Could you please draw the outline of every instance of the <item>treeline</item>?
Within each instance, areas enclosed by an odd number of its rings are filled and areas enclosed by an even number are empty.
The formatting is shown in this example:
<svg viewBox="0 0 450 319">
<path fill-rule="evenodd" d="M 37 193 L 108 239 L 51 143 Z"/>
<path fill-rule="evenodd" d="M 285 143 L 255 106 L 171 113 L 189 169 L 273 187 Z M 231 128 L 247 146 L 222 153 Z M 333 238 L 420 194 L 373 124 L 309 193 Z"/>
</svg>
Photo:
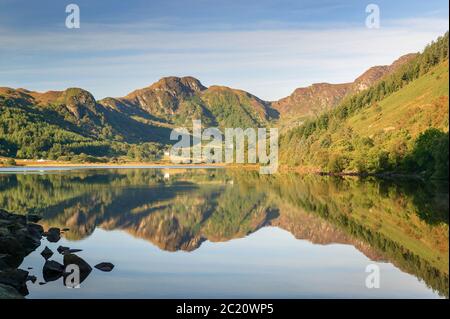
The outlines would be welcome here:
<svg viewBox="0 0 450 319">
<path fill-rule="evenodd" d="M 440 130 L 433 128 L 429 128 L 416 139 L 414 146 L 414 148 L 410 154 L 406 155 L 404 159 L 399 164 L 398 168 L 406 172 L 422 172 L 425 176 L 440 179 L 448 179 L 449 173 L 449 133 L 440 131 Z"/>
<path fill-rule="evenodd" d="M 400 129 L 389 134 L 396 134 L 388 148 L 381 145 L 385 136 L 378 132 L 370 136 L 360 136 L 354 132 L 348 121 L 352 116 L 364 114 L 366 109 L 374 110 L 379 116 L 375 117 L 380 120 L 383 110 L 379 102 L 425 75 L 435 71 L 432 70 L 448 60 L 448 32 L 425 48 L 423 52 L 418 55 L 395 72 L 366 90 L 347 98 L 335 109 L 325 112 L 317 117 L 308 119 L 300 126 L 291 130 L 281 137 L 280 146 L 282 161 L 293 166 L 305 165 L 318 166 L 325 171 L 336 173 L 351 171 L 362 173 L 380 173 L 392 171 L 397 173 L 422 173 L 428 177 L 443 178 L 448 177 L 448 132 L 440 131 L 431 127 L 420 135 L 415 141 L 411 141 L 412 137 L 408 129 Z M 445 103 L 448 111 L 448 89 L 447 100 L 442 100 L 435 103 Z M 332 138 L 332 134 L 338 135 L 339 141 Z"/>
<path fill-rule="evenodd" d="M 76 132 L 63 129 L 46 118 L 44 113 L 35 112 L 32 108 L 25 109 L 19 105 L 1 106 L 3 101 L 0 97 L 0 152 L 0 156 L 23 159 L 44 159 L 79 162 L 101 162 L 126 160 L 145 161 L 152 161 L 160 159 L 163 153 L 163 148 L 159 143 L 145 142 L 134 144 L 107 139 L 106 135 L 98 134 L 98 141 Z"/>
<path fill-rule="evenodd" d="M 433 42 L 424 49 L 424 51 L 411 61 L 403 66 L 398 71 L 364 91 L 346 98 L 340 105 L 333 110 L 325 113 L 314 119 L 307 120 L 303 125 L 287 134 L 288 137 L 295 136 L 306 138 L 317 131 L 324 130 L 329 127 L 331 121 L 342 120 L 347 118 L 362 108 L 372 106 L 377 102 L 389 95 L 397 91 L 420 76 L 425 74 L 433 67 L 448 59 L 448 47 L 449 35 L 448 32 L 443 36 L 438 38 L 436 42 Z"/>
<path fill-rule="evenodd" d="M 429 128 L 421 134 L 414 142 L 412 150 L 403 154 L 399 153 L 403 150 L 392 149 L 388 151 L 381 148 L 375 148 L 362 151 L 353 158 L 340 154 L 333 154 L 329 159 L 326 168 L 330 173 L 340 173 L 349 168 L 363 174 L 371 173 L 380 174 L 388 172 L 394 173 L 405 174 L 411 173 L 418 174 L 425 178 L 443 179 L 447 179 L 449 174 L 449 133 L 433 128 Z M 374 146 L 371 138 L 360 138 L 356 143 L 365 143 L 369 148 Z M 393 147 L 404 147 L 404 143 Z"/>
<path fill-rule="evenodd" d="M 46 145 L 40 145 L 36 147 L 36 141 L 29 145 L 11 143 L 11 142 L 0 137 L 0 156 L 22 159 L 45 159 L 63 161 L 69 161 L 77 163 L 91 162 L 92 163 L 121 162 L 129 160 L 134 161 L 155 161 L 161 159 L 163 155 L 163 148 L 160 144 L 154 143 L 149 143 L 131 144 L 122 142 L 94 141 L 71 142 L 66 144 L 59 140 L 50 146 Z M 8 165 L 14 165 L 15 161 L 11 159 L 4 162 Z"/>
</svg>

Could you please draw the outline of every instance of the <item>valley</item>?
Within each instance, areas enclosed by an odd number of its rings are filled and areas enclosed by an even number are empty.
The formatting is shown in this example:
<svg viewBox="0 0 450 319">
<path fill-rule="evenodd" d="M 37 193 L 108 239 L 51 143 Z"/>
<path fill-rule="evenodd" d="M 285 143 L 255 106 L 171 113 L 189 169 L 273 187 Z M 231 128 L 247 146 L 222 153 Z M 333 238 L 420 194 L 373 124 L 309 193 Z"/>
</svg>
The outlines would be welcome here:
<svg viewBox="0 0 450 319">
<path fill-rule="evenodd" d="M 444 149 L 448 142 L 448 33 L 427 46 L 423 52 L 404 55 L 389 65 L 372 67 L 352 82 L 340 84 L 319 83 L 305 88 L 298 88 L 289 96 L 276 101 L 265 101 L 245 91 L 217 85 L 207 87 L 193 77 L 165 77 L 147 87 L 136 90 L 123 97 L 96 100 L 88 91 L 78 88 L 40 93 L 22 89 L 0 88 L 0 157 L 4 166 L 49 161 L 57 165 L 88 163 L 106 163 L 120 165 L 135 163 L 169 163 L 166 155 L 174 142 L 169 139 L 171 130 L 178 127 L 191 128 L 193 119 L 201 120 L 205 127 L 232 128 L 276 127 L 281 131 L 279 159 L 281 167 L 316 172 L 370 174 L 388 173 L 409 174 L 438 178 L 448 175 L 448 153 Z"/>
</svg>

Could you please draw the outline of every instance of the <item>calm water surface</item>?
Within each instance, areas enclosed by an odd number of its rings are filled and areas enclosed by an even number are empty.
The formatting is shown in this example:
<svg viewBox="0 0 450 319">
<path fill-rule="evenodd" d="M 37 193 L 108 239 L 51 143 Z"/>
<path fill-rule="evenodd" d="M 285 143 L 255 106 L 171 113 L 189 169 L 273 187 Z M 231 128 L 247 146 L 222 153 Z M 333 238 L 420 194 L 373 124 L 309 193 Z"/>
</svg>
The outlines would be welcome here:
<svg viewBox="0 0 450 319">
<path fill-rule="evenodd" d="M 26 257 L 21 266 L 39 279 L 35 284 L 28 282 L 29 298 L 345 298 L 448 298 L 448 223 L 449 207 L 448 184 L 396 183 L 385 181 L 293 175 L 259 176 L 256 172 L 219 169 L 85 169 L 4 172 L 0 173 L 0 208 L 19 213 L 33 212 L 44 216 L 40 223 L 45 227 L 70 228 L 56 244 L 43 239 L 41 247 Z M 62 278 L 44 284 L 42 269 L 45 260 L 39 253 L 47 246 L 55 252 L 51 259 L 62 263 L 62 257 L 55 249 L 60 245 L 83 250 L 76 254 L 92 266 L 100 262 L 112 262 L 115 266 L 112 272 L 102 272 L 94 268 L 78 289 L 66 289 Z M 380 289 L 366 288 L 366 267 L 371 264 L 380 266 Z"/>
</svg>

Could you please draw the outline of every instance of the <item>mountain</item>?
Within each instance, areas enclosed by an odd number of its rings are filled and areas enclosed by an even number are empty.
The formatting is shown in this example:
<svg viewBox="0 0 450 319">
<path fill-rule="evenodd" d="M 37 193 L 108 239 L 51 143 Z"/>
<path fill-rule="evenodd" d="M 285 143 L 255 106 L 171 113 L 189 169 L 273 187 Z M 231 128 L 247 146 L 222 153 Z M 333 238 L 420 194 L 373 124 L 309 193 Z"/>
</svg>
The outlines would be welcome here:
<svg viewBox="0 0 450 319">
<path fill-rule="evenodd" d="M 104 156 L 108 157 L 128 153 L 130 146 L 120 146 L 120 150 L 112 149 L 109 144 L 114 143 L 149 143 L 169 144 L 170 129 L 179 126 L 190 126 L 193 119 L 201 119 L 204 126 L 235 127 L 264 127 L 279 122 L 280 113 L 283 119 L 288 118 L 301 119 L 305 116 L 333 107 L 352 92 L 364 89 L 410 60 L 414 54 L 400 58 L 390 66 L 380 66 L 371 68 L 352 83 L 338 84 L 319 83 L 306 88 L 299 88 L 290 96 L 273 103 L 264 101 L 245 91 L 217 85 L 206 87 L 199 80 L 192 77 L 165 77 L 147 87 L 136 90 L 123 97 L 109 97 L 96 101 L 91 93 L 81 88 L 69 88 L 63 91 L 34 92 L 24 89 L 0 88 L 0 122 L 2 126 L 0 133 L 0 155 L 25 158 L 47 157 L 54 158 L 82 152 L 94 156 Z"/>
<path fill-rule="evenodd" d="M 276 126 L 282 129 L 282 140 L 280 146 L 282 164 L 299 165 L 323 169 L 331 165 L 333 170 L 358 169 L 373 171 L 379 169 L 380 165 L 378 156 L 399 156 L 403 158 L 412 148 L 411 143 L 429 126 L 448 131 L 445 118 L 448 113 L 448 85 L 446 92 L 444 80 L 449 75 L 444 63 L 448 60 L 448 45 L 444 41 L 449 38 L 447 34 L 425 48 L 424 53 L 404 55 L 389 66 L 373 66 L 352 82 L 339 84 L 317 83 L 305 88 L 298 88 L 289 96 L 274 102 L 264 101 L 245 91 L 218 85 L 207 87 L 193 77 L 165 77 L 146 87 L 134 91 L 123 97 L 109 97 L 96 101 L 92 94 L 80 88 L 70 88 L 63 91 L 35 92 L 24 89 L 0 88 L 0 156 L 20 158 L 42 158 L 83 161 L 99 159 L 104 160 L 153 160 L 161 156 L 163 148 L 172 143 L 169 139 L 171 129 L 181 126 L 191 127 L 193 119 L 201 119 L 203 126 L 234 127 L 246 128 Z M 366 163 L 368 158 L 355 159 L 353 152 L 364 155 L 368 144 L 371 149 L 372 163 Z M 435 78 L 427 72 L 439 72 L 439 78 Z M 388 99 L 390 95 L 398 96 L 398 100 Z M 411 114 L 412 106 L 417 110 L 417 114 Z M 431 103 L 436 108 L 422 107 Z M 413 118 L 416 124 L 412 124 L 406 121 Z"/>
<path fill-rule="evenodd" d="M 110 108 L 98 103 L 90 93 L 82 89 L 72 88 L 62 91 L 53 91 L 41 93 L 20 89 L 0 88 L 0 156 L 5 156 L 19 158 L 42 158 L 79 161 L 94 161 L 96 157 L 110 158 L 130 155 L 131 159 L 145 158 L 153 160 L 160 151 L 159 143 L 167 143 L 170 132 L 167 128 L 151 125 L 137 121 L 124 112 Z M 133 142 L 140 144 L 132 147 Z"/>
<path fill-rule="evenodd" d="M 124 97 L 114 99 L 112 98 L 102 99 L 99 103 L 118 109 L 138 110 L 146 112 L 146 116 L 135 114 L 139 117 L 151 117 L 154 121 L 176 125 L 188 125 L 192 123 L 192 119 L 201 119 L 205 125 L 224 127 L 255 127 L 266 126 L 270 120 L 277 119 L 278 113 L 270 107 L 270 103 L 263 101 L 247 92 L 222 86 L 212 86 L 208 88 L 202 85 L 200 81 L 192 77 L 166 77 L 147 87 L 136 90 Z"/>
<path fill-rule="evenodd" d="M 301 125 L 290 130 L 280 138 L 280 154 L 281 162 L 307 170 L 338 173 L 345 172 L 372 173 L 400 172 L 420 174 L 427 177 L 448 178 L 448 160 L 449 100 L 448 37 L 448 33 L 425 48 L 423 52 L 411 58 L 400 67 L 393 66 L 394 71 L 363 91 L 348 96 L 338 105 L 314 118 L 309 118 Z"/>
<path fill-rule="evenodd" d="M 155 141 L 162 140 L 164 136 L 159 136 L 154 134 L 148 125 L 144 125 L 132 119 L 126 112 L 108 107 L 97 102 L 90 92 L 79 88 L 69 88 L 63 91 L 51 91 L 43 93 L 35 92 L 22 89 L 0 88 L 0 106 L 3 111 L 21 110 L 30 114 L 43 115 L 43 122 L 50 124 L 57 125 L 62 129 L 81 135 L 86 138 L 101 138 L 113 140 L 126 140 L 131 142 L 146 141 Z"/>
<path fill-rule="evenodd" d="M 192 119 L 201 119 L 204 126 L 235 127 L 265 127 L 279 115 L 268 103 L 244 91 L 221 86 L 205 87 L 194 77 L 166 77 L 148 87 L 134 91 L 124 97 L 116 98 L 105 98 L 97 102 L 92 94 L 80 88 L 70 88 L 63 91 L 35 92 L 22 89 L 0 88 L 0 156 L 27 158 L 73 159 L 80 160 L 77 156 L 83 153 L 90 156 L 109 158 L 127 156 L 137 160 L 154 160 L 157 153 L 161 153 L 162 146 L 171 143 L 169 139 L 171 129 L 178 126 L 192 126 Z"/>
<path fill-rule="evenodd" d="M 290 119 L 294 118 L 298 120 L 308 116 L 317 115 L 325 110 L 330 109 L 336 106 L 347 96 L 365 90 L 384 77 L 394 72 L 400 67 L 415 57 L 417 54 L 407 54 L 398 59 L 390 65 L 372 67 L 365 72 L 352 82 L 339 84 L 321 83 L 317 83 L 304 88 L 298 88 L 289 96 L 281 99 L 272 103 L 272 107 L 278 111 L 283 119 Z"/>
<path fill-rule="evenodd" d="M 99 101 L 100 105 L 101 104 L 137 117 L 143 119 L 149 119 L 158 122 L 174 123 L 174 117 L 180 114 L 189 115 L 189 111 L 194 116 L 196 104 L 189 105 L 197 94 L 206 89 L 198 80 L 191 77 L 177 78 L 179 77 L 167 77 L 162 79 L 146 88 L 135 90 L 124 97 L 116 98 L 106 98 Z"/>
</svg>

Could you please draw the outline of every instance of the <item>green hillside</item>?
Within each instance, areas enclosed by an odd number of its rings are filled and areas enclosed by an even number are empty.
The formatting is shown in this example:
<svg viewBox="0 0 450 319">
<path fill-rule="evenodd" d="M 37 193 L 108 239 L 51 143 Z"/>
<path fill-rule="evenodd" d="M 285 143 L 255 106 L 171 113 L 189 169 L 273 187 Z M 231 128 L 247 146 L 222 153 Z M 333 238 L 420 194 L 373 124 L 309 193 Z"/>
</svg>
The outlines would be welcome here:
<svg viewBox="0 0 450 319">
<path fill-rule="evenodd" d="M 266 127 L 270 121 L 278 118 L 278 112 L 271 108 L 270 103 L 263 101 L 247 92 L 223 86 L 212 86 L 208 88 L 202 85 L 199 80 L 192 77 L 165 77 L 148 87 L 137 90 L 122 98 L 116 99 L 116 106 L 120 103 L 129 107 L 143 110 L 157 121 L 171 125 L 191 127 L 193 119 L 201 119 L 204 126 L 235 127 Z"/>
<path fill-rule="evenodd" d="M 277 112 L 270 108 L 270 104 L 246 92 L 220 86 L 205 87 L 197 80 L 191 77 L 166 77 L 146 88 L 137 90 L 122 98 L 107 98 L 97 101 L 89 92 L 79 88 L 70 88 L 63 91 L 52 91 L 41 93 L 20 89 L 0 88 L 0 156 L 28 159 L 42 158 L 55 160 L 86 161 L 109 161 L 113 159 L 147 161 L 155 160 L 161 156 L 162 150 L 170 144 L 170 133 L 173 128 L 181 126 L 191 127 L 193 119 L 201 119 L 203 127 L 217 126 L 222 127 L 264 127 L 277 117 Z"/>
<path fill-rule="evenodd" d="M 283 164 L 330 172 L 348 172 L 371 173 L 391 172 L 418 173 L 440 178 L 448 176 L 448 124 L 449 109 L 448 102 L 448 33 L 436 42 L 429 46 L 419 55 L 396 72 L 365 91 L 347 98 L 335 109 L 310 120 L 282 136 L 280 143 L 280 156 Z"/>
<path fill-rule="evenodd" d="M 164 141 L 164 137 L 169 134 L 167 129 L 143 124 L 119 112 L 109 109 L 97 104 L 92 96 L 86 91 L 79 89 L 69 89 L 63 92 L 49 92 L 50 94 L 37 95 L 32 92 L 6 89 L 2 88 L 0 92 L 0 156 L 32 159 L 40 158 L 77 161 L 104 161 L 123 156 L 133 160 L 156 159 L 161 151 L 161 146 L 157 142 Z"/>
<path fill-rule="evenodd" d="M 268 103 L 263 101 L 244 91 L 231 89 L 227 87 L 212 86 L 202 94 L 201 98 L 204 102 L 207 108 L 211 113 L 220 127 L 238 127 L 242 128 L 253 127 L 263 127 L 267 126 L 269 121 L 277 117 L 276 111 L 269 108 Z"/>
<path fill-rule="evenodd" d="M 212 126 L 249 128 L 283 126 L 282 112 L 286 106 L 264 101 L 247 92 L 222 86 L 204 87 L 200 81 L 192 77 L 165 77 L 147 87 L 136 90 L 124 97 L 96 100 L 89 92 L 78 88 L 41 93 L 20 89 L 0 88 L 0 156 L 18 158 L 81 161 L 118 161 L 127 160 L 150 161 L 160 157 L 163 149 L 170 144 L 170 130 L 180 126 L 191 127 L 193 119 L 201 119 L 204 127 Z M 282 165 L 323 172 L 394 173 L 421 174 L 427 177 L 443 178 L 448 176 L 448 125 L 448 32 L 424 49 L 423 53 L 406 55 L 389 66 L 372 67 L 350 86 L 359 84 L 355 94 L 339 94 L 338 105 L 317 116 L 308 117 L 298 116 L 293 123 L 301 123 L 285 132 L 280 139 L 280 161 Z M 295 92 L 305 112 L 308 110 L 308 90 L 300 89 Z M 328 100 L 339 93 L 323 89 L 318 94 Z"/>
</svg>

